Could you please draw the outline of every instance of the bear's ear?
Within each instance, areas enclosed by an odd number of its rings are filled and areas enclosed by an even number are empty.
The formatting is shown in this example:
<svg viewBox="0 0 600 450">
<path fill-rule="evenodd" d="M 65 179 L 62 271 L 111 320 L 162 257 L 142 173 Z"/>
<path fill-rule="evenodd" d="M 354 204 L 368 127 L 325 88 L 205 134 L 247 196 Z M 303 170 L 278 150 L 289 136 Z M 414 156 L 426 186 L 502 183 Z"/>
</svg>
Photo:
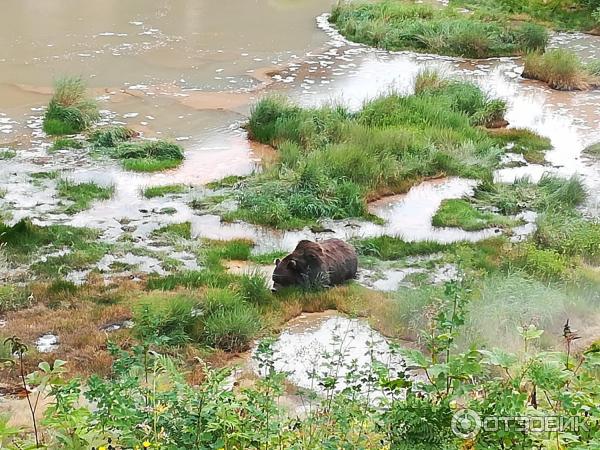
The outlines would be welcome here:
<svg viewBox="0 0 600 450">
<path fill-rule="evenodd" d="M 293 259 L 291 259 L 288 263 L 288 267 L 293 270 L 296 270 L 297 266 L 297 261 Z"/>
<path fill-rule="evenodd" d="M 274 263 L 276 267 L 280 264 L 281 260 L 278 258 L 276 259 L 275 259 Z"/>
</svg>

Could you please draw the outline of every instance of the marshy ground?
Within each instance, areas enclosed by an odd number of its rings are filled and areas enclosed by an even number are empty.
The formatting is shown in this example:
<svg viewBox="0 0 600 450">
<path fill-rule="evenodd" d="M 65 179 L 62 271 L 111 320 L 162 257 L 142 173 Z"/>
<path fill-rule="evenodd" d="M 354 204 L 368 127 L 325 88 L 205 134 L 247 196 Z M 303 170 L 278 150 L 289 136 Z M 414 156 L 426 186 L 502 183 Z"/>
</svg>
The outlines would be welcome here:
<svg viewBox="0 0 600 450">
<path fill-rule="evenodd" d="M 23 364 L 33 371 L 40 361 L 66 360 L 71 374 L 107 376 L 112 370 L 114 343 L 126 350 L 151 341 L 153 351 L 178 359 L 191 385 L 203 382 L 205 367 L 242 366 L 251 386 L 260 372 L 248 359 L 262 338 L 273 338 L 278 370 L 291 371 L 286 398 L 297 411 L 303 390 L 314 388 L 305 373 L 339 331 L 349 339 L 346 362 L 376 343 L 379 358 L 391 358 L 388 345 L 430 350 L 426 331 L 447 300 L 447 283 L 458 283 L 470 305 L 454 343 L 457 349 L 500 347 L 504 352 L 522 353 L 521 326 L 546 330 L 539 341 L 540 350 L 563 350 L 565 320 L 578 330 L 572 350 L 580 354 L 600 338 L 600 162 L 594 144 L 600 141 L 598 106 L 600 91 L 594 90 L 600 38 L 580 32 L 595 28 L 584 15 L 558 17 L 550 27 L 547 12 L 513 11 L 491 25 L 485 21 L 498 13 L 490 2 L 450 2 L 450 7 L 475 10 L 484 34 L 494 27 L 509 27 L 502 39 L 465 47 L 465 18 L 442 5 L 392 7 L 392 2 L 357 7 L 325 5 L 316 1 L 219 4 L 212 2 L 159 3 L 150 8 L 138 1 L 71 10 L 58 0 L 47 4 L 44 17 L 31 18 L 28 2 L 12 5 L 0 20 L 0 41 L 8 54 L 0 59 L 0 293 L 1 337 L 19 336 L 28 347 Z M 360 270 L 356 282 L 327 290 L 270 292 L 272 261 L 292 250 L 300 239 L 318 240 L 333 237 L 350 241 L 358 249 Z M 394 35 L 394 14 L 402 16 L 403 26 L 432 35 L 442 26 L 450 34 L 443 44 Z M 16 367 L 7 367 L 0 375 L 7 389 L 19 382 Z M 12 29 L 29 22 L 32 44 L 26 47 Z M 557 66 L 568 60 L 573 71 L 544 79 Z M 71 31 L 56 36 L 68 13 Z M 19 406 L 10 401 L 4 408 L 16 417 Z"/>
</svg>

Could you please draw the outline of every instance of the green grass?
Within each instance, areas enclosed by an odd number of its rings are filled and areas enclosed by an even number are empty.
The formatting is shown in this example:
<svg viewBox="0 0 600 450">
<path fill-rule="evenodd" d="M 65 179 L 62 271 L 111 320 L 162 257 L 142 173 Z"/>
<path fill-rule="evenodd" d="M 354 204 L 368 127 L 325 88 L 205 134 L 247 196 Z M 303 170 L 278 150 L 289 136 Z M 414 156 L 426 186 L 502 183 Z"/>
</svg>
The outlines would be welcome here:
<svg viewBox="0 0 600 450">
<path fill-rule="evenodd" d="M 330 20 L 347 39 L 388 50 L 411 50 L 430 53 L 477 58 L 517 55 L 534 50 L 544 50 L 548 40 L 548 33 L 543 27 L 533 24 L 514 22 L 505 17 L 499 16 L 483 20 L 476 16 L 468 16 L 451 7 L 441 8 L 405 1 L 382 0 L 374 2 L 346 2 L 336 4 L 333 8 Z"/>
<path fill-rule="evenodd" d="M 254 244 L 251 240 L 245 239 L 233 239 L 235 240 L 221 241 L 211 240 L 213 241 L 205 241 L 206 247 L 204 254 L 204 258 L 208 265 L 219 265 L 221 260 L 241 260 L 245 261 L 250 259 L 252 249 Z"/>
<path fill-rule="evenodd" d="M 541 215 L 537 222 L 538 228 L 535 233 L 534 238 L 540 247 L 556 251 L 562 255 L 582 258 L 588 262 L 596 265 L 600 263 L 600 223 L 596 220 L 587 220 L 578 213 L 573 211 L 551 211 Z"/>
<path fill-rule="evenodd" d="M 47 180 L 56 179 L 60 175 L 60 171 L 46 171 L 44 172 L 33 172 L 29 174 L 30 177 L 35 180 L 44 180 L 49 179 Z"/>
<path fill-rule="evenodd" d="M 61 275 L 65 275 L 72 271 L 81 270 L 90 268 L 109 252 L 112 248 L 110 244 L 99 242 L 88 242 L 78 246 L 77 248 L 72 248 L 70 252 L 64 255 L 47 257 L 44 261 L 35 263 L 31 266 L 31 270 L 36 273 L 48 277 L 55 277 Z"/>
<path fill-rule="evenodd" d="M 550 139 L 539 135 L 531 130 L 515 128 L 507 128 L 505 129 L 490 130 L 490 136 L 497 144 L 508 148 L 509 152 L 522 154 L 526 161 L 533 164 L 541 164 L 545 163 L 545 152 L 553 148 Z"/>
<path fill-rule="evenodd" d="M 210 189 L 219 189 L 223 188 L 232 187 L 247 177 L 242 176 L 230 175 L 220 180 L 212 182 L 206 183 L 206 187 Z"/>
<path fill-rule="evenodd" d="M 552 211 L 570 211 L 575 207 L 581 205 L 588 195 L 582 182 L 576 175 L 570 178 L 562 178 L 552 175 L 544 175 L 537 184 L 532 183 L 527 179 L 519 179 L 511 184 L 491 184 L 476 192 L 475 202 L 483 206 L 493 206 L 503 215 L 514 215 L 525 210 L 534 210 L 539 212 Z"/>
<path fill-rule="evenodd" d="M 139 338 L 173 346 L 178 346 L 191 342 L 205 345 L 231 352 L 245 351 L 261 328 L 261 317 L 255 308 L 232 290 L 212 288 L 199 296 L 184 293 L 172 297 L 157 293 L 153 293 L 143 298 L 134 310 L 135 333 Z"/>
<path fill-rule="evenodd" d="M 160 277 L 152 277 L 147 280 L 147 288 L 151 290 L 163 290 L 167 291 L 182 287 L 190 289 L 206 286 L 210 287 L 221 288 L 227 287 L 235 280 L 234 276 L 223 271 L 209 270 L 200 270 L 196 271 L 184 271 Z"/>
<path fill-rule="evenodd" d="M 171 184 L 173 185 L 154 186 L 143 189 L 143 196 L 147 198 L 152 198 L 165 196 L 171 194 L 181 194 L 187 191 L 188 187 L 182 184 Z"/>
<path fill-rule="evenodd" d="M 85 130 L 99 118 L 99 114 L 97 105 L 95 101 L 87 97 L 85 85 L 83 81 L 80 77 L 65 77 L 57 80 L 54 87 L 54 92 L 44 116 L 43 123 L 43 129 L 46 134 L 53 135 L 65 135 L 78 133 Z"/>
<path fill-rule="evenodd" d="M 184 222 L 180 223 L 175 223 L 166 225 L 157 229 L 152 232 L 152 236 L 159 236 L 164 235 L 183 238 L 186 239 L 191 239 L 191 222 Z"/>
<path fill-rule="evenodd" d="M 447 199 L 442 202 L 432 219 L 432 224 L 436 227 L 454 227 L 461 228 L 467 231 L 477 231 L 492 227 L 513 227 L 522 223 L 518 220 L 514 219 L 491 212 L 481 211 L 477 209 L 466 200 L 458 199 Z"/>
<path fill-rule="evenodd" d="M 272 265 L 277 258 L 281 259 L 286 256 L 289 252 L 277 250 L 271 252 L 259 254 L 251 254 L 249 260 L 261 265 Z"/>
<path fill-rule="evenodd" d="M 582 63 L 576 53 L 563 49 L 553 49 L 542 54 L 534 52 L 525 56 L 524 61 L 524 69 L 522 77 L 539 80 L 545 82 L 552 88 L 558 90 L 585 90 L 600 85 L 600 79 L 596 76 L 591 74 Z"/>
<path fill-rule="evenodd" d="M 30 293 L 26 287 L 21 287 L 13 285 L 0 285 L 0 313 L 4 313 L 25 308 L 31 306 L 34 300 L 30 297 Z"/>
<path fill-rule="evenodd" d="M 112 148 L 137 136 L 138 134 L 135 130 L 122 126 L 108 126 L 93 131 L 89 137 L 89 141 L 93 143 L 96 147 L 105 148 Z"/>
<path fill-rule="evenodd" d="M 600 143 L 596 143 L 586 147 L 583 151 L 583 153 L 589 155 L 598 157 L 599 155 L 600 157 Z"/>
<path fill-rule="evenodd" d="M 80 141 L 75 139 L 67 138 L 58 138 L 54 140 L 53 144 L 50 149 L 50 151 L 54 151 L 66 149 L 79 149 L 83 148 L 84 144 Z"/>
<path fill-rule="evenodd" d="M 65 210 L 68 214 L 74 214 L 89 208 L 92 202 L 99 200 L 106 200 L 111 198 L 114 193 L 114 186 L 102 187 L 92 182 L 82 183 L 76 183 L 62 179 L 57 184 L 57 192 L 60 197 L 72 202 Z"/>
<path fill-rule="evenodd" d="M 576 0 L 550 1 L 538 0 L 529 0 L 525 1 L 515 0 L 450 0 L 450 6 L 466 8 L 474 12 L 474 16 L 483 20 L 489 20 L 500 16 L 509 20 L 513 20 L 533 22 L 559 30 L 574 30 L 589 31 L 598 27 L 598 23 L 591 13 L 599 6 L 596 1 Z"/>
<path fill-rule="evenodd" d="M 179 145 L 165 141 L 145 141 L 141 142 L 120 143 L 116 148 L 109 149 L 109 154 L 115 158 L 121 160 L 123 169 L 140 172 L 153 172 L 176 168 L 181 164 L 184 158 L 183 150 Z"/>
<path fill-rule="evenodd" d="M 342 107 L 328 106 L 316 109 L 302 109 L 276 96 L 263 99 L 253 108 L 247 127 L 251 138 L 276 147 L 281 156 L 280 161 L 262 173 L 247 178 L 236 189 L 239 210 L 224 215 L 225 220 L 243 220 L 283 229 L 314 225 L 322 218 L 342 219 L 350 217 L 370 218 L 366 206 L 368 200 L 384 194 L 404 192 L 427 177 L 452 174 L 491 182 L 493 169 L 497 167 L 501 150 L 479 124 L 499 120 L 498 111 L 504 112 L 505 104 L 489 98 L 473 84 L 447 80 L 435 89 L 427 88 L 415 95 L 405 96 L 390 94 L 366 103 L 361 111 L 352 114 Z"/>
<path fill-rule="evenodd" d="M 55 225 L 44 227 L 34 225 L 30 220 L 24 219 L 12 226 L 8 226 L 4 224 L 0 224 L 0 243 L 6 243 L 5 250 L 10 257 L 19 261 L 25 260 L 31 255 L 46 246 L 52 246 L 58 249 L 65 247 L 75 248 L 79 248 L 97 240 L 99 236 L 99 232 L 93 229 L 73 227 L 65 225 Z"/>
<path fill-rule="evenodd" d="M 0 151 L 0 160 L 6 160 L 14 158 L 17 154 L 16 151 L 10 150 L 2 150 L 4 151 Z"/>
<path fill-rule="evenodd" d="M 359 254 L 365 256 L 374 256 L 383 260 L 392 260 L 401 259 L 410 256 L 425 255 L 432 254 L 447 250 L 452 245 L 428 241 L 408 242 L 398 237 L 386 236 L 382 236 L 353 240 L 352 242 Z"/>
</svg>

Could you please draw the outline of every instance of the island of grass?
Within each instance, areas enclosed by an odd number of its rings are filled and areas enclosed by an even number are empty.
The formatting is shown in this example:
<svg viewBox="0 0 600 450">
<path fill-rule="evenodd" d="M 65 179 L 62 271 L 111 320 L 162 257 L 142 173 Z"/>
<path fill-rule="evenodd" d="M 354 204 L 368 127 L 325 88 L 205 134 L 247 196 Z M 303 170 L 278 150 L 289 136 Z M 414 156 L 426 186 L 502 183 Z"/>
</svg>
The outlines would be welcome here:
<svg viewBox="0 0 600 450">
<path fill-rule="evenodd" d="M 188 190 L 188 186 L 181 184 L 171 184 L 173 185 L 154 186 L 145 188 L 142 193 L 144 197 L 149 198 L 160 197 L 172 194 L 182 194 Z"/>
<path fill-rule="evenodd" d="M 87 97 L 85 85 L 83 81 L 80 77 L 66 77 L 57 80 L 55 83 L 54 92 L 44 116 L 43 121 L 43 129 L 46 134 L 51 135 L 66 135 L 79 133 L 85 130 L 99 118 L 99 114 L 97 105 L 95 101 Z"/>
<path fill-rule="evenodd" d="M 93 201 L 110 199 L 114 193 L 114 186 L 100 186 L 92 182 L 80 183 L 75 183 L 71 181 L 62 179 L 57 182 L 57 190 L 58 196 L 72 202 L 65 210 L 68 214 L 73 214 L 88 209 Z"/>
<path fill-rule="evenodd" d="M 560 31 L 581 31 L 597 34 L 600 29 L 600 4 L 595 0 L 525 0 L 521 1 L 509 0 L 449 0 L 449 6 L 455 8 L 463 8 L 472 12 L 474 17 L 484 20 L 493 20 L 498 17 L 519 22 L 533 22 Z"/>
<path fill-rule="evenodd" d="M 570 90 L 586 90 L 600 87 L 600 64 L 597 62 L 590 64 L 584 64 L 575 53 L 564 49 L 553 49 L 544 53 L 534 52 L 525 56 L 524 61 L 524 69 L 522 75 L 525 78 L 539 80 L 548 84 L 552 89 L 569 91 Z"/>
<path fill-rule="evenodd" d="M 356 1 L 338 3 L 332 10 L 330 20 L 346 38 L 353 41 L 393 51 L 406 50 L 472 58 L 483 58 L 499 56 L 512 56 L 545 49 L 548 40 L 548 34 L 545 28 L 539 25 L 515 21 L 504 15 L 496 15 L 492 17 L 483 17 L 467 14 L 459 8 L 451 7 L 441 8 L 423 4 L 417 4 L 408 0 L 384 0 L 373 2 Z"/>
<path fill-rule="evenodd" d="M 369 218 L 366 202 L 381 196 L 404 192 L 428 177 L 452 175 L 492 182 L 493 172 L 507 143 L 518 141 L 522 152 L 539 147 L 539 136 L 507 133 L 498 138 L 483 126 L 503 120 L 505 102 L 490 98 L 473 84 L 444 79 L 425 72 L 416 78 L 417 93 L 409 96 L 391 94 L 369 101 L 358 113 L 351 112 L 341 106 L 303 109 L 280 98 L 265 98 L 256 105 L 251 114 L 247 129 L 251 138 L 274 147 L 279 151 L 280 160 L 259 174 L 253 175 L 233 187 L 239 203 L 238 210 L 224 215 L 225 221 L 238 219 L 280 228 L 296 228 L 317 223 L 320 219 Z"/>
<path fill-rule="evenodd" d="M 182 147 L 174 143 L 162 140 L 140 140 L 132 141 L 133 138 L 139 136 L 137 132 L 129 128 L 120 126 L 112 126 L 95 130 L 89 137 L 97 152 L 108 154 L 113 158 L 120 160 L 123 168 L 127 170 L 139 172 L 153 172 L 176 168 L 183 162 L 184 154 Z"/>
<path fill-rule="evenodd" d="M 477 231 L 492 227 L 507 228 L 513 227 L 521 224 L 521 221 L 495 213 L 486 211 L 481 211 L 471 205 L 468 201 L 461 199 L 448 199 L 443 201 L 439 208 L 431 220 L 434 227 L 455 227 L 463 229 L 467 231 Z"/>
</svg>

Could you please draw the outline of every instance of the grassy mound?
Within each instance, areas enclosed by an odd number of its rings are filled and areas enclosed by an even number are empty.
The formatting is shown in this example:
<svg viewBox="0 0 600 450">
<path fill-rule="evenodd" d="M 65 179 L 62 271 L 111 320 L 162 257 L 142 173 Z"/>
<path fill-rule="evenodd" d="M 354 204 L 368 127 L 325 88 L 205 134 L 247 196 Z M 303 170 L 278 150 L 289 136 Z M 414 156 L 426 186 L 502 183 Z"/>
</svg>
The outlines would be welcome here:
<svg viewBox="0 0 600 450">
<path fill-rule="evenodd" d="M 84 146 L 83 142 L 75 139 L 65 138 L 56 138 L 50 150 L 50 151 L 54 151 L 66 149 L 80 149 Z"/>
<path fill-rule="evenodd" d="M 50 135 L 65 135 L 78 133 L 85 130 L 99 118 L 98 108 L 96 102 L 86 97 L 85 85 L 82 79 L 77 77 L 68 77 L 59 79 L 55 83 L 55 91 L 44 116 L 43 123 L 43 128 L 44 132 Z"/>
<path fill-rule="evenodd" d="M 76 183 L 66 180 L 60 180 L 57 185 L 58 196 L 74 203 L 66 208 L 67 214 L 73 214 L 88 209 L 93 201 L 110 199 L 114 193 L 114 186 L 102 187 L 92 182 L 84 183 Z"/>
<path fill-rule="evenodd" d="M 475 16 L 485 20 L 501 17 L 511 20 L 533 22 L 559 30 L 571 30 L 590 31 L 598 28 L 598 18 L 593 14 L 600 6 L 596 0 L 563 0 L 559 1 L 531 0 L 524 1 L 516 0 L 450 0 L 450 6 L 465 8 L 473 12 Z"/>
<path fill-rule="evenodd" d="M 330 21 L 337 26 L 341 34 L 353 41 L 391 50 L 410 50 L 447 55 L 480 58 L 499 56 L 519 55 L 531 51 L 544 49 L 548 40 L 548 33 L 543 27 L 533 24 L 513 22 L 501 16 L 486 20 L 477 17 L 467 16 L 454 8 L 441 8 L 405 1 L 384 0 L 377 2 L 359 2 L 339 3 L 333 8 Z"/>
<path fill-rule="evenodd" d="M 535 52 L 528 54 L 524 59 L 524 69 L 522 76 L 526 78 L 538 80 L 546 82 L 552 88 L 558 90 L 585 90 L 600 85 L 600 78 L 593 74 L 592 70 L 583 65 L 576 54 L 567 50 L 561 49 L 553 49 L 543 54 Z"/>
<path fill-rule="evenodd" d="M 94 131 L 90 134 L 89 139 L 96 147 L 115 147 L 120 144 L 129 140 L 138 135 L 137 132 L 129 128 L 121 126 L 110 126 L 101 128 Z"/>
<path fill-rule="evenodd" d="M 283 228 L 293 228 L 313 223 L 322 218 L 368 217 L 366 202 L 381 195 L 403 192 L 427 177 L 448 174 L 491 181 L 493 168 L 497 166 L 500 153 L 499 145 L 480 125 L 496 121 L 502 117 L 505 107 L 504 102 L 488 98 L 475 84 L 446 80 L 434 86 L 421 87 L 416 94 L 408 96 L 392 94 L 370 101 L 358 113 L 350 113 L 345 108 L 328 106 L 316 109 L 302 109 L 279 98 L 264 98 L 254 107 L 247 126 L 251 138 L 276 147 L 280 155 L 279 162 L 261 174 L 245 179 L 236 187 L 240 208 L 226 217 Z"/>
<path fill-rule="evenodd" d="M 511 227 L 519 225 L 519 221 L 514 219 L 490 212 L 481 211 L 473 207 L 468 201 L 459 199 L 449 199 L 443 201 L 439 208 L 432 219 L 432 224 L 436 227 L 457 227 L 469 231 L 476 231 L 492 227 Z"/>
<path fill-rule="evenodd" d="M 164 141 L 148 141 L 144 142 L 122 143 L 117 146 L 112 153 L 112 156 L 122 161 L 123 167 L 127 170 L 142 172 L 152 172 L 175 168 L 181 164 L 184 158 L 183 150 L 180 145 Z"/>
</svg>

